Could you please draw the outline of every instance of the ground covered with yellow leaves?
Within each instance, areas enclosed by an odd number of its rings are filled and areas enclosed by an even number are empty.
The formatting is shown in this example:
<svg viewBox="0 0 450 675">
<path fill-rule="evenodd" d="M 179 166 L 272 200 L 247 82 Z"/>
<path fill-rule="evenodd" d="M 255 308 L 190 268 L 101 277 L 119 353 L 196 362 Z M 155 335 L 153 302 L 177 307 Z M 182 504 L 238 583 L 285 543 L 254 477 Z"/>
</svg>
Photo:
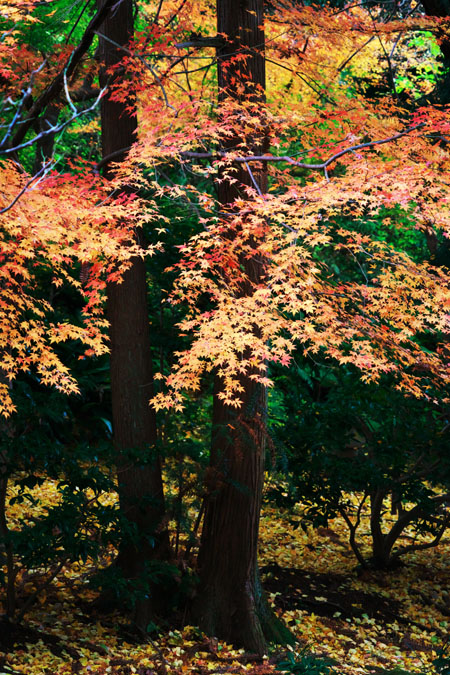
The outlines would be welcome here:
<svg viewBox="0 0 450 675">
<path fill-rule="evenodd" d="M 164 675 L 188 673 L 253 673 L 263 675 L 277 670 L 321 675 L 326 672 L 313 657 L 309 657 L 309 670 L 305 668 L 305 656 L 311 654 L 334 661 L 332 673 L 347 675 L 392 672 L 446 673 L 433 664 L 446 642 L 450 612 L 449 606 L 450 572 L 449 540 L 444 540 L 438 548 L 414 553 L 407 558 L 403 567 L 387 572 L 358 570 L 347 540 L 345 525 L 339 518 L 329 523 L 329 527 L 306 531 L 295 527 L 290 516 L 268 506 L 262 516 L 260 561 L 264 583 L 270 602 L 298 639 L 298 645 L 291 650 L 276 650 L 261 659 L 202 635 L 194 626 L 181 627 L 177 630 L 161 629 L 160 635 L 139 643 L 127 626 L 125 617 L 116 612 L 105 615 L 95 608 L 95 593 L 87 586 L 93 563 L 66 566 L 26 615 L 23 626 L 0 624 L 0 673 L 59 674 L 80 673 L 124 675 Z M 47 490 L 49 501 L 57 489 L 49 481 L 42 489 Z M 29 580 L 23 580 L 33 588 L 32 572 Z M 13 509 L 25 508 L 16 504 Z M 8 514 L 13 521 L 16 514 Z"/>
</svg>

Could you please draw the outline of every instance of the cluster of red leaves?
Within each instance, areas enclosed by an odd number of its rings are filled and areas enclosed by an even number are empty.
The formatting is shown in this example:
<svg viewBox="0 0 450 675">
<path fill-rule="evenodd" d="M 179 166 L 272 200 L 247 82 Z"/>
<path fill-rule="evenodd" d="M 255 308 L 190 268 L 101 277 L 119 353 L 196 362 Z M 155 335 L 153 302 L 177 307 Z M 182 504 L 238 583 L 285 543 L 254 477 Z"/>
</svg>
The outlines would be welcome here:
<svg viewBox="0 0 450 675">
<path fill-rule="evenodd" d="M 448 380 L 448 342 L 445 338 L 434 352 L 422 348 L 417 337 L 426 332 L 445 336 L 449 330 L 449 286 L 446 271 L 420 262 L 358 231 L 357 220 L 378 213 L 381 208 L 398 204 L 411 209 L 418 229 L 450 233 L 447 175 L 449 154 L 440 141 L 448 132 L 447 110 L 434 107 L 421 108 L 404 123 L 405 111 L 387 99 L 373 103 L 363 95 L 348 97 L 339 78 L 340 65 L 372 34 L 389 41 L 399 22 L 386 23 L 360 6 L 341 11 L 279 3 L 268 24 L 268 62 L 276 73 L 287 70 L 290 79 L 289 100 L 269 82 L 267 103 L 230 100 L 218 104 L 209 73 L 215 56 L 210 46 L 202 50 L 212 61 L 197 68 L 199 47 L 190 47 L 189 36 L 201 20 L 206 26 L 213 20 L 208 8 L 188 2 L 175 22 L 169 15 L 135 38 L 124 59 L 126 73 L 111 95 L 121 101 L 133 92 L 138 104 L 139 138 L 125 162 L 118 166 L 114 201 L 90 169 L 71 177 L 47 175 L 34 183 L 11 162 L 2 164 L 2 206 L 7 207 L 23 191 L 19 201 L 4 214 L 3 269 L 2 367 L 11 380 L 19 370 L 36 366 L 43 380 L 71 392 L 76 387 L 50 345 L 63 339 L 82 338 L 91 354 L 105 350 L 103 335 L 105 323 L 98 311 L 104 286 L 132 256 L 143 254 L 132 243 L 132 229 L 141 222 L 161 222 L 156 202 L 117 197 L 122 185 L 193 204 L 200 210 L 204 231 L 181 247 L 177 283 L 170 302 L 182 302 L 189 310 L 179 329 L 193 337 L 190 348 L 181 353 L 167 381 L 168 391 L 154 398 L 154 406 L 182 406 L 183 391 L 198 389 L 202 373 L 218 367 L 226 387 L 221 396 L 231 405 L 239 405 L 240 376 L 247 374 L 268 385 L 267 364 L 272 361 L 288 364 L 296 343 L 311 355 L 322 350 L 342 363 L 354 363 L 365 379 L 375 381 L 384 373 L 394 374 L 398 387 L 418 396 Z M 80 288 L 71 270 L 77 262 L 93 264 L 87 292 L 88 323 L 83 327 L 53 326 L 47 318 L 51 305 L 33 292 L 33 264 L 51 268 L 55 285 L 65 280 Z M 195 176 L 235 182 L 236 164 L 247 167 L 251 187 L 242 186 L 240 199 L 224 215 L 210 193 L 196 188 Z M 320 258 L 321 251 L 333 248 L 355 262 L 355 280 L 342 282 Z M 272 150 L 264 157 L 270 173 L 269 193 L 261 195 L 253 178 L 260 165 L 252 150 L 262 138 Z M 244 258 L 264 261 L 265 278 L 242 297 L 242 283 L 248 284 L 241 263 Z M 161 179 L 166 164 L 183 164 L 194 176 L 191 184 L 172 185 Z M 414 16 L 414 28 L 437 28 L 438 22 Z M 4 413 L 12 410 L 6 382 L 2 384 Z M 225 153 L 218 150 L 231 138 L 241 140 Z M 335 228 L 335 218 L 348 214 L 348 223 Z M 300 141 L 301 159 L 288 153 Z M 12 64 L 19 62 L 18 49 L 12 43 Z M 209 309 L 204 312 L 200 298 L 209 297 Z M 10 67 L 10 81 L 15 77 L 15 66 Z"/>
<path fill-rule="evenodd" d="M 35 371 L 44 384 L 52 385 L 67 393 L 78 391 L 76 383 L 54 349 L 55 344 L 69 340 L 79 340 L 85 347 L 85 355 L 97 355 L 107 351 L 105 330 L 107 323 L 103 315 L 104 289 L 107 282 L 118 280 L 133 256 L 144 254 L 133 240 L 133 224 L 143 216 L 142 203 L 127 196 L 113 198 L 114 188 L 106 188 L 101 178 L 94 179 L 91 171 L 81 167 L 78 173 L 61 175 L 51 172 L 42 178 L 31 180 L 12 162 L 6 162 L 0 173 L 0 208 L 6 209 L 0 216 L 2 235 L 0 246 L 0 365 L 5 377 L 0 384 L 1 413 L 8 416 L 14 409 L 8 386 L 19 372 Z M 84 300 L 84 311 L 79 325 L 67 321 L 55 322 L 52 300 L 56 290 L 64 284 L 71 286 Z M 84 287 L 80 281 L 80 264 L 89 265 L 89 276 Z"/>
</svg>

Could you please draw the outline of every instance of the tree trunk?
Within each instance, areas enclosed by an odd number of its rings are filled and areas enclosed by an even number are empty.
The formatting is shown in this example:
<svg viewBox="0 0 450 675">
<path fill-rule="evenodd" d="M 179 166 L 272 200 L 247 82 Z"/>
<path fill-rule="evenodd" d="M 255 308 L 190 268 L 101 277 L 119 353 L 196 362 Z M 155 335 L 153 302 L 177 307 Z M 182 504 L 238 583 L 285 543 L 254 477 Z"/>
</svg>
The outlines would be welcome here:
<svg viewBox="0 0 450 675">
<path fill-rule="evenodd" d="M 291 634 L 269 607 L 260 583 L 257 558 L 259 522 L 264 469 L 266 396 L 263 386 L 243 377 L 241 382 L 245 389 L 242 408 L 238 413 L 226 405 L 215 395 L 213 407 L 213 429 L 211 459 L 207 477 L 208 490 L 198 563 L 201 580 L 195 609 L 200 626 L 208 633 L 259 654 L 267 653 L 267 642 L 293 642 Z M 218 377 L 215 383 L 216 395 L 222 387 Z"/>
<path fill-rule="evenodd" d="M 371 565 L 377 569 L 384 569 L 388 567 L 390 555 L 390 549 L 387 545 L 387 536 L 382 532 L 381 523 L 384 499 L 387 497 L 387 492 L 380 488 L 370 494 L 370 526 L 372 542 L 372 552 Z"/>
<path fill-rule="evenodd" d="M 163 524 L 164 512 L 163 486 L 159 458 L 150 456 L 154 452 L 157 435 L 155 413 L 148 403 L 152 395 L 153 380 L 150 344 L 145 261 L 135 258 L 130 269 L 125 273 L 121 284 L 109 284 L 107 290 L 107 308 L 110 325 L 110 366 L 113 430 L 118 480 L 118 488 L 121 511 L 136 537 L 125 537 L 121 545 L 117 562 L 126 578 L 133 579 L 144 573 L 149 561 L 168 559 L 169 550 L 168 532 Z M 127 108 L 127 104 L 111 101 L 108 95 L 102 98 L 101 110 L 103 158 L 131 146 L 136 138 L 137 118 Z M 133 35 L 133 11 L 132 0 L 124 0 L 116 4 L 99 31 L 106 39 L 100 39 L 100 56 L 104 79 L 106 69 L 123 58 L 123 52 L 114 45 L 125 45 Z M 160 611 L 157 593 L 153 592 L 150 598 L 142 597 L 135 605 L 135 621 L 144 631 L 154 611 Z M 113 161 L 118 161 L 121 157 L 115 156 Z"/>
<path fill-rule="evenodd" d="M 266 428 L 266 390 L 247 376 L 240 379 L 243 387 L 241 408 L 237 411 L 224 404 L 216 395 L 224 388 L 218 376 L 215 381 L 211 458 L 206 483 L 208 492 L 198 561 L 200 582 L 195 612 L 202 630 L 259 654 L 267 653 L 267 641 L 290 642 L 293 636 L 270 610 L 261 587 L 257 559 L 259 523 L 264 471 Z M 218 73 L 219 95 L 221 99 L 246 97 L 256 101 L 264 99 L 265 75 L 263 17 L 263 0 L 217 0 L 218 34 L 229 36 L 224 46 L 218 49 Z M 252 185 L 251 176 L 239 165 L 233 176 L 238 182 L 220 181 L 218 188 L 219 200 L 224 207 L 224 217 L 239 193 L 239 185 Z M 249 294 L 254 285 L 261 283 L 264 272 L 263 261 L 256 256 L 249 260 L 243 256 L 241 262 L 249 281 L 241 289 L 242 296 Z M 266 176 L 263 170 L 253 176 L 262 193 L 266 188 Z M 246 61 L 223 64 L 235 53 L 247 55 Z M 264 140 L 255 138 L 253 151 L 263 150 Z M 231 147 L 241 140 L 237 135 L 226 143 Z"/>
<path fill-rule="evenodd" d="M 445 30 L 438 30 L 436 35 L 439 40 L 439 44 L 442 56 L 442 60 L 444 69 L 443 73 L 434 91 L 434 97 L 439 104 L 447 104 L 450 100 L 450 40 L 448 36 L 448 32 Z M 427 16 L 441 18 L 450 16 L 450 0 L 420 0 Z"/>
</svg>

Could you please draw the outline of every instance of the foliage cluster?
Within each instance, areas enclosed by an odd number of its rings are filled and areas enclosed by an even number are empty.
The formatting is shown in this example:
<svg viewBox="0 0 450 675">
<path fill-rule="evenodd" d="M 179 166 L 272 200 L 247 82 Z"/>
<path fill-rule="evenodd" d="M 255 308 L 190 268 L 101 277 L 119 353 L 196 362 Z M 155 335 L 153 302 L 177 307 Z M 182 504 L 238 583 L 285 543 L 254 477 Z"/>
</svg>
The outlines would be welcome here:
<svg viewBox="0 0 450 675">
<path fill-rule="evenodd" d="M 215 34 L 212 3 L 137 3 L 136 31 L 118 63 L 101 73 L 96 39 L 105 40 L 95 22 L 109 0 L 92 16 L 90 5 L 58 0 L 48 3 L 17 0 L 1 5 L 0 78 L 2 89 L 0 160 L 0 407 L 2 436 L 0 445 L 0 578 L 8 620 L 21 621 L 67 564 L 102 559 L 111 548 L 137 550 L 144 541 L 137 524 L 109 495 L 121 487 L 111 467 L 147 469 L 163 460 L 168 487 L 163 521 L 145 534 L 145 546 L 155 550 L 160 533 L 170 528 L 170 559 L 147 560 L 130 580 L 114 565 L 96 576 L 103 591 L 134 607 L 158 585 L 170 608 L 184 611 L 195 592 L 195 551 L 207 499 L 219 493 L 223 482 L 208 448 L 212 398 L 229 409 L 228 444 L 238 424 L 252 447 L 256 432 L 244 420 L 256 416 L 248 385 L 270 389 L 269 418 L 273 489 L 266 495 L 288 510 L 295 525 L 325 527 L 339 515 L 346 523 L 352 550 L 361 567 L 393 568 L 404 555 L 439 544 L 450 520 L 448 441 L 449 278 L 448 111 L 428 103 L 444 74 L 446 18 L 431 17 L 417 4 L 399 7 L 271 2 L 266 13 L 267 95 L 247 81 L 252 59 L 264 58 L 261 48 L 218 56 L 232 44 L 230 36 Z M 152 447 L 113 448 L 105 298 L 113 285 L 123 283 L 136 260 L 145 260 L 155 384 L 152 406 L 157 412 L 158 438 Z M 139 120 L 136 143 L 109 157 L 100 157 L 99 105 L 108 100 Z M 331 665 L 304 654 L 303 660 L 285 662 L 287 671 L 328 674 Z M 49 480 L 56 481 L 59 498 L 51 507 L 35 491 Z M 126 507 L 143 513 L 156 497 L 130 496 Z M 229 72 L 233 95 L 217 91 L 218 75 Z M 235 188 L 232 204 L 220 202 L 222 185 Z M 370 503 L 370 547 L 366 544 L 363 518 Z M 256 276 L 249 271 L 256 262 L 262 271 Z"/>
</svg>

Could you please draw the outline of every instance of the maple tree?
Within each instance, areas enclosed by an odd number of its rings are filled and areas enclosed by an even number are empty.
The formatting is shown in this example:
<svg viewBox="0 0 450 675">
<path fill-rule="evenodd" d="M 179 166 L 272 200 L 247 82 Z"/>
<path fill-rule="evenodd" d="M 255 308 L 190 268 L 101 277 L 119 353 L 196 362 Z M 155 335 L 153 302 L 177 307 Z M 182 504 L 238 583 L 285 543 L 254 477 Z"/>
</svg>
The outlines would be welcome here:
<svg viewBox="0 0 450 675">
<path fill-rule="evenodd" d="M 111 331 L 112 391 L 121 500 L 132 522 L 140 527 L 139 551 L 128 548 L 126 567 L 143 569 L 151 553 L 141 537 L 162 527 L 162 487 L 158 459 L 148 452 L 146 468 L 132 462 L 124 450 L 147 449 L 157 441 L 154 414 L 147 404 L 152 382 L 143 258 L 160 249 L 165 229 L 176 229 L 177 223 L 162 212 L 161 203 L 169 199 L 196 212 L 197 233 L 178 244 L 174 287 L 167 292 L 168 304 L 182 307 L 184 314 L 179 326 L 189 343 L 176 352 L 171 371 L 158 374 L 161 387 L 152 399 L 152 407 L 181 413 L 188 397 L 201 391 L 202 382 L 215 373 L 212 452 L 205 483 L 206 503 L 199 557 L 201 592 L 196 610 L 205 628 L 263 654 L 267 638 L 283 637 L 269 613 L 260 588 L 256 558 L 265 443 L 265 399 L 273 363 L 288 366 L 297 347 L 307 359 L 329 358 L 342 367 L 355 367 L 365 382 L 378 383 L 387 377 L 399 391 L 434 401 L 444 400 L 448 376 L 449 283 L 447 269 L 417 258 L 394 241 L 405 225 L 395 214 L 396 204 L 407 211 L 424 238 L 443 242 L 448 235 L 447 110 L 415 100 L 416 91 L 397 95 L 391 52 L 409 47 L 398 36 L 413 31 L 443 32 L 446 19 L 425 17 L 415 5 L 404 15 L 359 5 L 341 9 L 273 2 L 266 16 L 267 48 L 263 53 L 262 3 L 218 3 L 219 28 L 210 3 L 142 4 L 142 30 L 124 47 L 132 32 L 129 3 L 104 2 L 89 21 L 76 46 L 56 50 L 47 67 L 32 49 L 25 69 L 14 23 L 7 23 L 1 50 L 6 104 L 1 158 L 2 202 L 1 369 L 2 413 L 12 415 L 15 378 L 34 369 L 40 380 L 70 394 L 78 389 L 55 345 L 70 339 L 83 341 L 90 356 L 107 351 L 104 299 L 108 296 Z M 49 149 L 40 149 L 39 167 L 34 175 L 19 162 L 27 150 L 93 111 L 102 96 L 103 156 L 96 165 L 73 160 L 63 173 L 54 170 Z M 53 322 L 54 309 L 39 281 L 36 270 L 47 271 L 55 288 L 67 283 L 86 302 L 81 321 Z M 87 82 L 82 69 L 97 69 L 90 48 L 98 32 L 109 70 L 91 107 L 77 108 L 74 93 Z M 17 2 L 1 12 L 11 21 L 33 21 L 33 3 Z M 64 121 L 51 122 L 47 107 L 56 102 L 64 112 Z M 158 496 L 159 506 L 139 509 L 144 494 Z M 145 246 L 135 238 L 143 227 L 156 243 Z M 385 215 L 377 231 L 366 225 L 385 208 Z M 79 265 L 90 272 L 84 288 L 78 277 Z M 266 97 L 262 73 L 265 62 L 268 72 Z M 366 45 L 378 45 L 367 57 Z M 234 526 L 239 516 L 246 527 Z"/>
<path fill-rule="evenodd" d="M 257 396 L 243 379 L 249 375 L 257 383 L 268 384 L 265 374 L 267 360 L 289 362 L 293 344 L 282 332 L 312 345 L 305 350 L 313 353 L 325 349 L 342 363 L 350 362 L 367 371 L 366 380 L 376 380 L 384 372 L 401 374 L 398 386 L 419 395 L 421 382 L 427 386 L 435 366 L 424 364 L 424 350 L 413 341 L 405 343 L 408 330 L 398 330 L 400 305 L 392 302 L 394 289 L 406 288 L 401 300 L 403 316 L 410 316 L 419 330 L 428 330 L 440 314 L 442 321 L 438 328 L 445 333 L 447 296 L 445 274 L 435 287 L 435 270 L 426 272 L 426 265 L 421 265 L 366 235 L 338 229 L 337 248 L 352 256 L 360 267 L 358 256 L 366 254 L 372 262 L 371 276 L 387 263 L 392 268 L 381 273 L 380 287 L 371 286 L 363 269 L 365 284 L 341 283 L 336 289 L 333 281 L 327 290 L 322 270 L 315 260 L 310 266 L 308 250 L 331 245 L 331 232 L 316 214 L 325 207 L 328 215 L 350 201 L 351 216 L 375 213 L 381 204 L 390 204 L 392 198 L 399 200 L 404 177 L 397 177 L 394 189 L 389 177 L 386 191 L 380 195 L 380 166 L 375 160 L 371 167 L 376 177 L 376 193 L 370 194 L 370 175 L 366 176 L 360 205 L 354 198 L 361 181 L 361 164 L 346 165 L 345 179 L 340 181 L 336 205 L 327 169 L 337 160 L 355 152 L 397 140 L 422 129 L 422 117 L 416 118 L 406 130 L 399 130 L 378 141 L 336 145 L 335 151 L 321 161 L 300 162 L 288 156 L 279 158 L 253 151 L 254 137 L 264 137 L 266 127 L 260 120 L 262 106 L 239 101 L 240 140 L 233 143 L 232 123 L 235 107 L 227 100 L 221 112 L 225 150 L 218 152 L 217 168 L 222 172 L 229 165 L 232 183 L 251 185 L 245 196 L 236 195 L 236 212 L 225 222 L 221 219 L 185 248 L 186 262 L 178 287 L 180 296 L 192 304 L 192 314 L 181 326 L 198 333 L 191 352 L 185 352 L 168 383 L 173 389 L 172 398 L 157 397 L 156 402 L 180 403 L 178 390 L 184 387 L 196 389 L 200 372 L 219 366 L 223 387 L 216 389 L 216 411 L 221 397 L 228 405 L 240 407 L 241 417 L 228 414 L 228 435 L 219 427 L 221 456 L 214 458 L 213 470 L 223 461 L 226 468 L 211 477 L 211 511 L 222 525 L 221 534 L 227 533 L 226 519 L 247 495 L 245 472 L 232 470 L 233 461 L 224 448 L 229 447 L 241 461 L 250 461 L 252 442 L 261 452 L 262 442 L 247 424 L 247 452 L 239 441 L 246 414 L 252 413 L 257 425 Z M 265 197 L 249 165 L 253 162 L 271 162 L 280 160 L 305 169 L 322 169 L 326 175 L 319 194 L 310 207 L 309 190 L 317 192 L 317 183 L 301 192 L 297 182 L 285 199 Z M 417 274 L 431 282 L 430 299 L 438 300 L 439 288 L 443 292 L 441 308 L 434 306 L 428 319 L 417 314 L 411 288 L 417 288 Z M 254 280 L 241 257 L 271 260 L 263 274 L 264 282 Z M 211 548 L 221 546 L 218 531 L 205 520 L 203 539 Z M 217 310 L 199 311 L 194 301 L 204 295 L 206 288 Z M 215 160 L 209 152 L 181 150 L 181 158 Z M 206 623 L 217 628 L 228 609 L 216 612 L 210 608 Z M 255 637 L 246 638 L 242 618 L 239 623 L 240 639 L 253 648 L 264 649 Z M 203 589 L 211 590 L 211 598 L 202 593 L 201 604 L 220 603 L 220 593 L 215 592 L 206 584 Z M 234 494 L 233 506 L 223 507 L 220 500 L 228 490 Z M 200 563 L 207 570 L 206 579 L 215 578 L 215 565 L 203 563 L 200 548 Z M 445 379 L 445 366 L 438 355 L 435 374 Z M 233 169 L 233 163 L 246 164 L 248 179 Z M 228 537 L 228 558 L 233 561 L 232 551 L 239 549 L 231 544 L 233 537 Z M 303 239 L 304 249 L 294 248 L 293 240 Z M 257 484 L 259 471 L 254 466 L 250 476 Z M 361 111 L 349 123 L 362 124 Z M 293 320 L 301 311 L 309 320 Z M 254 293 L 242 293 L 242 288 L 250 285 Z M 234 629 L 222 628 L 224 636 L 229 636 Z M 234 271 L 223 280 L 223 269 Z M 215 560 L 223 561 L 225 555 L 216 553 Z M 236 616 L 237 601 L 231 605 Z M 234 86 L 238 86 L 239 77 L 234 77 Z M 420 356 L 420 368 L 414 371 Z M 304 19 L 294 16 L 303 25 Z M 407 196 L 411 199 L 411 184 Z M 422 379 L 421 370 L 428 374 Z M 383 156 L 384 172 L 387 163 Z"/>
<path fill-rule="evenodd" d="M 77 76 L 68 83 L 71 48 L 58 50 L 46 60 L 36 49 L 24 49 L 20 39 L 24 21 L 38 21 L 30 12 L 36 3 L 11 3 L 2 13 L 2 82 L 5 92 L 1 146 L 2 163 L 1 178 L 1 330 L 0 366 L 1 412 L 5 419 L 2 425 L 1 476 L 1 538 L 7 552 L 6 586 L 7 590 L 6 615 L 11 620 L 20 619 L 41 588 L 45 588 L 68 560 L 86 556 L 92 516 L 96 500 L 79 498 L 78 483 L 100 492 L 110 482 L 92 470 L 85 475 L 81 466 L 86 460 L 85 450 L 78 449 L 78 464 L 60 456 L 60 444 L 47 412 L 36 413 L 39 386 L 49 385 L 66 394 L 78 393 L 80 389 L 67 364 L 69 350 L 60 349 L 63 343 L 82 343 L 79 359 L 106 354 L 106 321 L 103 312 L 105 281 L 119 278 L 139 249 L 133 238 L 133 228 L 123 224 L 133 211 L 132 201 L 123 196 L 113 204 L 106 183 L 84 162 L 73 162 L 60 171 L 52 152 L 54 140 L 69 124 L 94 111 L 103 92 L 96 91 L 87 104 L 79 94 Z M 61 476 L 61 505 L 33 528 L 32 551 L 27 526 L 19 536 L 10 528 L 5 512 L 10 479 L 20 485 L 40 484 L 43 474 L 58 471 Z M 22 604 L 18 602 L 16 585 L 20 559 L 43 567 L 43 579 L 36 592 Z M 80 265 L 90 265 L 90 277 L 84 285 L 79 276 Z M 20 414 L 28 414 L 25 425 L 14 415 L 16 397 L 21 403 Z M 51 123 L 44 106 L 50 102 L 55 105 L 56 117 Z M 68 423 L 69 411 L 57 403 L 55 410 L 59 409 Z M 30 162 L 26 151 L 36 148 L 36 161 Z M 67 116 L 58 122 L 58 114 L 66 105 L 68 110 Z M 34 115 L 43 112 L 40 125 L 30 113 L 30 105 Z M 135 215 L 140 214 L 142 205 L 136 203 Z M 47 432 L 49 448 L 43 453 L 44 446 Z M 35 168 L 34 174 L 24 168 L 25 164 Z M 66 523 L 61 531 L 59 518 Z M 67 305 L 73 307 L 68 318 Z"/>
<path fill-rule="evenodd" d="M 1 143 L 2 169 L 2 287 L 1 329 L 2 333 L 1 368 L 3 372 L 1 406 L 2 414 L 8 416 L 14 411 L 9 385 L 19 373 L 35 368 L 43 384 L 52 384 L 67 393 L 77 392 L 77 385 L 52 346 L 68 340 L 80 340 L 86 345 L 86 356 L 106 353 L 105 335 L 106 321 L 101 311 L 105 279 L 120 278 L 120 272 L 128 267 L 130 258 L 140 250 L 133 240 L 132 228 L 121 223 L 116 227 L 120 218 L 132 218 L 141 212 L 142 204 L 124 196 L 112 204 L 106 185 L 99 175 L 93 175 L 91 167 L 82 163 L 63 173 L 55 170 L 52 158 L 44 162 L 34 176 L 27 173 L 17 158 L 17 152 L 32 146 L 44 137 L 60 132 L 72 121 L 94 109 L 101 96 L 87 109 L 77 110 L 69 92 L 64 62 L 67 54 L 56 54 L 56 61 L 46 73 L 39 54 L 30 54 L 29 71 L 20 68 L 23 50 L 14 40 L 14 27 L 4 33 L 2 60 L 7 89 L 6 94 L 22 88 L 19 100 L 12 99 L 4 111 L 5 131 Z M 52 303 L 40 289 L 36 280 L 36 269 L 49 271 L 51 286 L 56 290 L 66 283 L 85 298 L 82 320 L 79 326 L 66 322 L 52 323 Z M 45 99 L 49 90 L 62 94 L 71 111 L 69 120 L 26 138 L 25 131 L 33 118 L 27 115 L 27 107 L 34 86 L 44 91 L 35 102 L 33 112 L 39 111 L 38 101 Z M 73 271 L 77 263 L 91 263 L 90 279 L 84 288 Z M 16 3 L 16 10 L 31 8 L 33 3 Z"/>
</svg>

